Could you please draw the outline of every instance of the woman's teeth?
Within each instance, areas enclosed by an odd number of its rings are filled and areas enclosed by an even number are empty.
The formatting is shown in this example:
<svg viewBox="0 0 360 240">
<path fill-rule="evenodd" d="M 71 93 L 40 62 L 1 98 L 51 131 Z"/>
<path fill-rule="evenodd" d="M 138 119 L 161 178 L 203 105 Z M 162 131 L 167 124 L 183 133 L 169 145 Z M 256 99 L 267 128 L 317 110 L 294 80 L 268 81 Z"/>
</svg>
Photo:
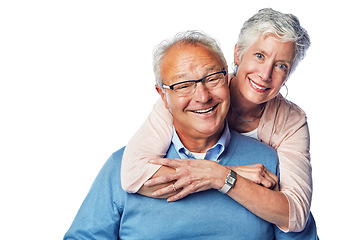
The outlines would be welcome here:
<svg viewBox="0 0 360 240">
<path fill-rule="evenodd" d="M 266 90 L 268 88 L 261 87 L 256 84 L 256 83 L 251 80 L 250 81 L 250 82 L 254 88 L 262 90 Z"/>
</svg>

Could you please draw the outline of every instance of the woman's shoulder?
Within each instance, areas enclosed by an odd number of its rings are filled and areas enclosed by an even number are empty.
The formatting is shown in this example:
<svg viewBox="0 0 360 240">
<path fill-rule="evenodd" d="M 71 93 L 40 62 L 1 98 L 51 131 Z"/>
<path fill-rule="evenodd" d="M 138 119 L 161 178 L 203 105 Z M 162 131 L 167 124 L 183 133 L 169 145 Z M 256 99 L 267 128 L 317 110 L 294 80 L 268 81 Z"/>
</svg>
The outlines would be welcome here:
<svg viewBox="0 0 360 240">
<path fill-rule="evenodd" d="M 303 109 L 302 110 L 299 106 L 283 97 L 280 93 L 278 95 L 267 103 L 266 108 L 268 114 L 284 114 L 293 117 L 293 119 L 301 118 L 306 118 L 306 114 Z"/>
<path fill-rule="evenodd" d="M 259 139 L 264 142 L 271 145 L 277 145 L 275 142 L 279 143 L 285 138 L 290 136 L 307 123 L 307 119 L 306 114 L 301 108 L 294 103 L 286 99 L 280 94 L 268 102 L 267 102 L 264 113 L 260 120 L 258 131 L 258 135 Z"/>
</svg>

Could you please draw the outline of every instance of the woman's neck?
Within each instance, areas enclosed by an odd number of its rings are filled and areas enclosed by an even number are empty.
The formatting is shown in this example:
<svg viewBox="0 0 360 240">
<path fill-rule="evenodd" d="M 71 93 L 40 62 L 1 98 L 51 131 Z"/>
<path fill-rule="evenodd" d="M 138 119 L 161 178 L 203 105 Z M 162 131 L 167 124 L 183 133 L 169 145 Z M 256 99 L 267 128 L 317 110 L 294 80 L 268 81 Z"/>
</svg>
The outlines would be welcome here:
<svg viewBox="0 0 360 240">
<path fill-rule="evenodd" d="M 261 116 L 264 110 L 265 104 L 258 104 L 248 101 L 241 93 L 237 84 L 236 79 L 232 79 L 230 87 L 231 105 L 227 118 L 229 122 L 230 127 L 235 130 L 241 133 L 251 131 L 257 128 L 259 124 Z"/>
<path fill-rule="evenodd" d="M 262 111 L 263 107 L 264 104 L 258 104 L 248 101 L 241 93 L 238 85 L 236 79 L 233 79 L 230 86 L 231 107 L 234 111 L 235 110 L 238 116 L 246 118 L 251 118 L 255 117 Z"/>
</svg>

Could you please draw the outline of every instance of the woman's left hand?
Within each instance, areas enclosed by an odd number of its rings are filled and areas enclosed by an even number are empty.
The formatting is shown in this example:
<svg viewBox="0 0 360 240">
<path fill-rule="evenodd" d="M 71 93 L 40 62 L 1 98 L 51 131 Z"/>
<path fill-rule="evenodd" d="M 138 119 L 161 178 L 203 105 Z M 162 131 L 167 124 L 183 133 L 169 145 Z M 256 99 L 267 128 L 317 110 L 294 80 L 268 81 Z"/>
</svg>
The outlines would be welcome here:
<svg viewBox="0 0 360 240">
<path fill-rule="evenodd" d="M 224 185 L 224 181 L 229 173 L 230 169 L 213 161 L 197 159 L 173 159 L 160 158 L 151 160 L 148 163 L 162 165 L 175 169 L 176 173 L 172 174 L 168 174 L 148 180 L 144 185 L 148 187 L 168 183 L 175 181 L 174 183 L 167 186 L 156 191 L 151 194 L 155 197 L 172 193 L 175 191 L 179 190 L 177 194 L 166 199 L 170 202 L 178 200 L 190 194 L 214 188 L 215 189 L 219 189 Z"/>
</svg>

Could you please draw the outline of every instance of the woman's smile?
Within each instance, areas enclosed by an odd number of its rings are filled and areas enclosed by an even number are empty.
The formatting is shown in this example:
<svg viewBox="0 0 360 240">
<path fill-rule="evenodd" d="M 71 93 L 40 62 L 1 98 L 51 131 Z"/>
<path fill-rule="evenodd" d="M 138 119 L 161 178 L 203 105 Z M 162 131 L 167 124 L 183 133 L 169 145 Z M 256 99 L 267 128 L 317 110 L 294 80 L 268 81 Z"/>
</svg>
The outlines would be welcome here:
<svg viewBox="0 0 360 240">
<path fill-rule="evenodd" d="M 253 79 L 248 78 L 251 86 L 252 86 L 255 91 L 263 93 L 261 92 L 265 92 L 265 91 L 270 89 L 271 88 L 266 88 L 265 86 L 257 84 L 257 83 L 252 80 Z"/>
</svg>

